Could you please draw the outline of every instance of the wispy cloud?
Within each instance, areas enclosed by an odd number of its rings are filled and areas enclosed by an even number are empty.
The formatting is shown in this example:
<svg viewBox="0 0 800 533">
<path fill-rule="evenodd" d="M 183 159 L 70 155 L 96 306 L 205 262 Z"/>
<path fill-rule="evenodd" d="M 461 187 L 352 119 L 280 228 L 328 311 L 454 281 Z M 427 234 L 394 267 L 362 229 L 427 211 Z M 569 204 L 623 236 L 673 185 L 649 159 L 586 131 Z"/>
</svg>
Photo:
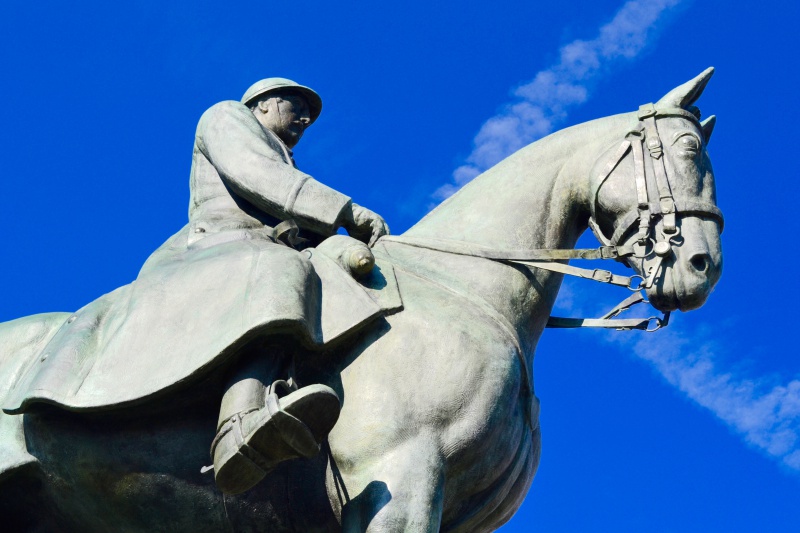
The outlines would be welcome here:
<svg viewBox="0 0 800 533">
<path fill-rule="evenodd" d="M 718 333 L 712 336 L 704 326 L 691 330 L 679 326 L 634 341 L 617 339 L 616 343 L 632 343 L 633 352 L 639 357 L 651 363 L 663 378 L 699 405 L 709 410 L 751 445 L 778 460 L 786 467 L 800 472 L 800 378 L 783 382 L 778 378 L 754 378 L 721 368 L 720 360 L 727 350 L 724 344 L 713 339 L 719 337 Z"/>
<path fill-rule="evenodd" d="M 777 460 L 790 469 L 800 472 L 800 379 L 756 378 L 724 368 L 723 359 L 729 349 L 702 326 L 690 330 L 677 320 L 669 328 L 652 335 L 613 333 L 602 336 L 604 341 L 633 352 L 638 357 L 650 363 L 663 378 L 692 401 L 707 409 L 751 445 Z M 685 0 L 632 0 L 624 4 L 609 23 L 601 27 L 595 39 L 574 41 L 561 48 L 559 62 L 540 72 L 529 82 L 516 89 L 514 101 L 506 105 L 499 114 L 486 121 L 474 139 L 474 147 L 464 164 L 455 170 L 451 182 L 439 188 L 433 195 L 438 200 L 447 198 L 479 174 L 520 148 L 552 132 L 565 119 L 569 109 L 586 101 L 593 84 L 620 62 L 633 59 L 652 41 L 653 33 L 664 19 L 664 14 Z M 566 280 L 555 306 L 559 314 L 578 316 L 597 315 L 597 309 L 579 309 L 583 307 L 598 307 L 597 302 L 607 299 L 582 284 L 580 289 L 574 288 L 571 280 Z"/>
<path fill-rule="evenodd" d="M 518 87 L 514 93 L 515 101 L 508 103 L 499 114 L 485 122 L 474 139 L 474 147 L 464 164 L 453 172 L 452 181 L 439 188 L 432 196 L 440 201 L 450 196 L 479 174 L 522 147 L 552 132 L 555 125 L 563 121 L 569 108 L 587 101 L 589 90 L 598 79 L 620 61 L 633 59 L 651 42 L 653 33 L 667 11 L 679 4 L 683 0 L 631 0 L 624 4 L 611 21 L 600 28 L 596 37 L 590 40 L 576 40 L 561 48 L 558 63 L 540 72 L 529 82 Z"/>
<path fill-rule="evenodd" d="M 800 377 L 786 379 L 778 376 L 762 377 L 747 376 L 744 371 L 730 369 L 726 362 L 734 351 L 726 342 L 725 326 L 689 325 L 679 315 L 671 321 L 669 328 L 650 334 L 643 334 L 636 332 L 602 332 L 597 335 L 599 342 L 604 342 L 648 362 L 661 377 L 695 403 L 708 410 L 750 445 L 776 460 L 789 469 L 800 473 Z M 595 285 L 584 280 L 565 279 L 554 308 L 554 313 L 565 316 L 598 316 L 614 303 L 617 295 L 604 286 Z M 627 316 L 646 316 L 653 313 L 653 309 L 641 308 Z"/>
</svg>

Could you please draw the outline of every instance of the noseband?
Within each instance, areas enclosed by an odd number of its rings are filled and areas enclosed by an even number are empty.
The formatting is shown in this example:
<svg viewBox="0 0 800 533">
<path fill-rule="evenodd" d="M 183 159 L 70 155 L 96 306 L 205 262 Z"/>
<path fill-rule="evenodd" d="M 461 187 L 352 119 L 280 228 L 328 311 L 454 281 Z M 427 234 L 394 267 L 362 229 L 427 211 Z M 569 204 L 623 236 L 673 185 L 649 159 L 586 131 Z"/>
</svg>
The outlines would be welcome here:
<svg viewBox="0 0 800 533">
<path fill-rule="evenodd" d="M 666 326 L 669 320 L 669 311 L 662 317 L 619 319 L 614 317 L 635 305 L 647 301 L 641 290 L 652 287 L 665 259 L 679 243 L 680 228 L 677 224 L 677 215 L 691 215 L 711 218 L 717 221 L 721 232 L 724 224 L 722 213 L 715 204 L 692 200 L 675 200 L 668 179 L 663 154 L 663 146 L 656 123 L 659 117 L 683 117 L 700 126 L 696 116 L 680 108 L 658 109 L 651 103 L 640 107 L 638 114 L 639 123 L 625 137 L 598 177 L 592 200 L 589 226 L 602 247 L 590 249 L 557 249 L 497 250 L 463 242 L 441 239 L 397 236 L 382 236 L 381 241 L 395 242 L 415 247 L 518 264 L 628 288 L 634 293 L 598 319 L 549 317 L 547 327 L 556 328 L 596 327 L 623 330 L 639 329 L 652 332 Z M 606 237 L 595 220 L 597 197 L 599 190 L 614 170 L 627 155 L 630 150 L 633 155 L 637 205 L 619 219 L 611 238 Z M 655 255 L 656 261 L 645 279 L 640 275 L 620 276 L 606 270 L 581 268 L 558 262 L 573 259 L 611 259 L 624 262 L 630 258 L 645 259 Z M 634 228 L 638 228 L 636 236 L 629 244 L 619 244 Z M 656 232 L 658 218 L 662 219 L 662 231 Z M 645 146 L 651 165 L 645 164 Z"/>
</svg>

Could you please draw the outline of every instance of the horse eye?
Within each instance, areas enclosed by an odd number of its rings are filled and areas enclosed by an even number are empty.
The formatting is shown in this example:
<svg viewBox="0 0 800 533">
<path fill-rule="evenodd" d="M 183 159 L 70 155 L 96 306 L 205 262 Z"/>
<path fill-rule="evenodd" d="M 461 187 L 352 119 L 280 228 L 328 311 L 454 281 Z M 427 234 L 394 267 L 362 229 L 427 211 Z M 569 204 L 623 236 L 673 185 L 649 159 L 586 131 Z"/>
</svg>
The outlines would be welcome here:
<svg viewBox="0 0 800 533">
<path fill-rule="evenodd" d="M 686 134 L 680 137 L 677 141 L 678 146 L 686 151 L 695 152 L 699 152 L 700 148 L 699 142 L 695 136 Z"/>
</svg>

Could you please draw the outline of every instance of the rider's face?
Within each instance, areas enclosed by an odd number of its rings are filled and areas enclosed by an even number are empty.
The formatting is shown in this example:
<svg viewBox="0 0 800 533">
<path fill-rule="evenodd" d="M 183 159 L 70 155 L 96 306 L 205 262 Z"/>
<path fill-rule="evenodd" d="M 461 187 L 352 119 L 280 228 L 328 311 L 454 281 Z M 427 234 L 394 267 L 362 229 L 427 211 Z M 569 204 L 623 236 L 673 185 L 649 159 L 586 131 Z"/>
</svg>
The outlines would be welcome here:
<svg viewBox="0 0 800 533">
<path fill-rule="evenodd" d="M 296 94 L 288 93 L 267 99 L 259 103 L 256 116 L 261 124 L 275 133 L 290 148 L 294 147 L 302 136 L 310 121 L 310 113 L 308 104 L 302 96 Z"/>
</svg>

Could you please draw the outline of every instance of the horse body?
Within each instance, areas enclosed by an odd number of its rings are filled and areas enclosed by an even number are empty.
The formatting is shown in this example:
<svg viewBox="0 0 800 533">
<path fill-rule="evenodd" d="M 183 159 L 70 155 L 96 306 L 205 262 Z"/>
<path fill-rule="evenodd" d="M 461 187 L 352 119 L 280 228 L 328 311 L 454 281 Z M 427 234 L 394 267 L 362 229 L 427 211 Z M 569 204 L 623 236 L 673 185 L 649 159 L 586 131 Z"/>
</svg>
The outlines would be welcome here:
<svg viewBox="0 0 800 533">
<path fill-rule="evenodd" d="M 514 483 L 524 468 L 522 487 L 525 491 L 534 467 L 533 456 L 538 447 L 538 434 L 531 435 L 528 419 L 529 409 L 519 401 L 523 369 L 518 362 L 517 345 L 508 328 L 462 296 L 401 271 L 399 278 L 407 310 L 388 321 L 389 328 L 383 337 L 371 343 L 341 375 L 345 398 L 341 422 L 330 436 L 330 444 L 347 488 L 359 494 L 376 479 L 386 484 L 387 493 L 345 506 L 342 519 L 346 525 L 353 519 L 365 529 L 368 523 L 402 524 L 411 531 L 437 531 L 441 522 L 445 530 L 480 531 L 470 520 L 463 528 L 457 527 L 475 510 L 485 513 L 503 505 Z"/>
<path fill-rule="evenodd" d="M 401 239 L 386 239 L 374 249 L 378 260 L 395 267 L 405 310 L 383 318 L 368 329 L 329 348 L 295 358 L 298 381 L 326 383 L 339 392 L 344 407 L 323 454 L 313 460 L 285 462 L 252 491 L 240 496 L 222 498 L 209 475 L 200 474 L 200 466 L 207 463 L 222 384 L 214 376 L 188 387 L 166 407 L 79 415 L 51 407 L 41 407 L 23 415 L 27 452 L 38 459 L 38 473 L 17 476 L 41 487 L 14 503 L 20 525 L 41 498 L 53 514 L 42 519 L 43 527 L 59 524 L 65 531 L 347 531 L 479 532 L 496 530 L 511 517 L 525 498 L 539 462 L 538 401 L 533 392 L 533 354 L 560 286 L 562 275 L 517 264 L 412 247 Z M 573 127 L 526 147 L 483 174 L 411 228 L 404 236 L 427 239 L 447 238 L 471 246 L 496 249 L 560 249 L 573 247 L 591 216 L 608 232 L 635 198 L 630 169 L 621 163 L 604 184 L 594 181 L 608 151 L 638 122 L 635 114 L 624 114 Z M 647 291 L 665 310 L 701 304 L 716 280 L 720 263 L 717 225 L 701 216 L 682 220 L 682 235 L 690 247 L 677 251 L 658 284 Z M 669 152 L 669 170 L 677 177 L 672 189 L 713 196 L 713 177 L 703 158 L 689 159 Z M 663 136 L 680 134 L 681 128 L 702 135 L 695 123 L 666 119 Z M 647 274 L 648 260 L 631 263 L 642 274 Z M 0 481 L 0 492 L 15 485 Z M 683 92 L 704 84 L 710 74 Z"/>
<path fill-rule="evenodd" d="M 330 436 L 330 444 L 346 484 L 361 493 L 376 480 L 383 480 L 388 491 L 346 505 L 341 515 L 346 531 L 385 531 L 493 531 L 511 517 L 526 495 L 539 461 L 538 401 L 532 391 L 532 356 L 562 281 L 560 275 L 496 261 L 410 247 L 399 240 L 385 243 L 385 252 L 396 268 L 406 310 L 388 318 L 386 333 L 355 348 L 358 355 L 341 373 L 344 395 L 342 416 Z M 601 139 L 622 135 L 631 118 L 620 117 L 583 127 L 581 134 L 565 131 L 519 151 L 471 183 L 403 235 L 410 237 L 440 237 L 444 235 L 467 244 L 503 249 L 570 248 L 585 229 L 588 214 L 575 198 L 590 196 L 585 178 L 595 160 L 585 152 L 599 154 L 598 129 L 607 130 Z M 359 526 L 347 529 L 352 519 Z"/>
</svg>

